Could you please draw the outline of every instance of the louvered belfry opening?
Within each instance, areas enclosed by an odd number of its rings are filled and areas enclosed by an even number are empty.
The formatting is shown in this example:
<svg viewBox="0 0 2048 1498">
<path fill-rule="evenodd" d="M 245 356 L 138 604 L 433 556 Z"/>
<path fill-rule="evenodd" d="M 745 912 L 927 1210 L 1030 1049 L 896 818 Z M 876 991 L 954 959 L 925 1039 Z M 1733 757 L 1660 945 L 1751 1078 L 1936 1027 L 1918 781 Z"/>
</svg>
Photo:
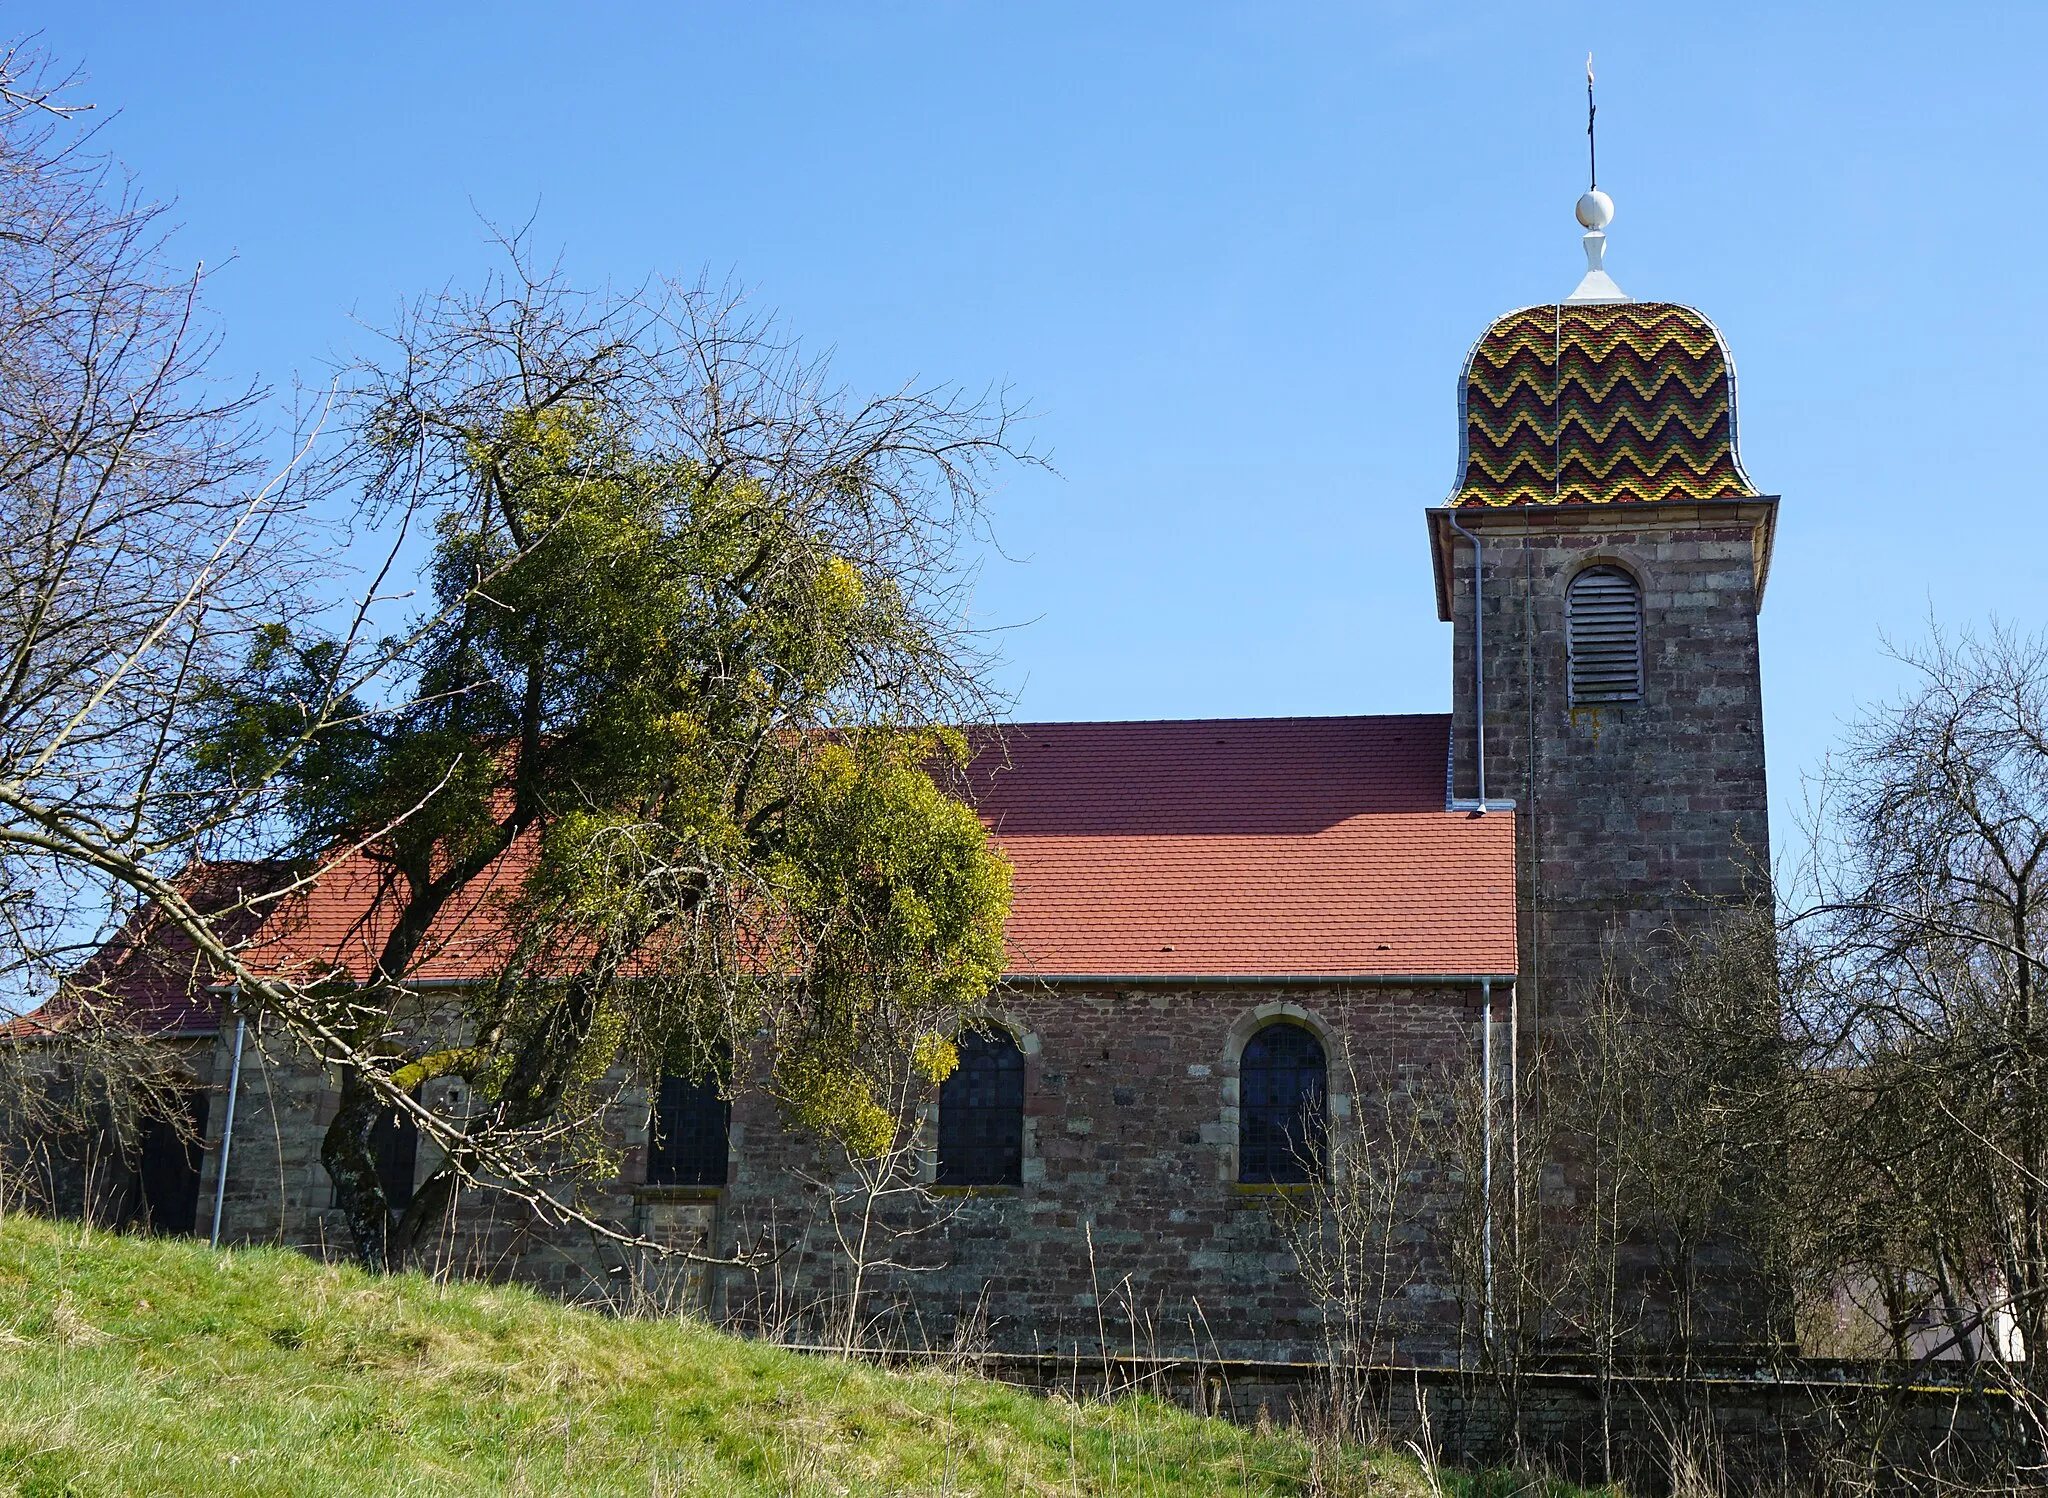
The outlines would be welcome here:
<svg viewBox="0 0 2048 1498">
<path fill-rule="evenodd" d="M 1567 639 L 1570 698 L 1573 706 L 1636 701 L 1642 694 L 1642 611 L 1640 590 L 1634 577 L 1620 567 L 1595 565 L 1574 576 L 1567 592 Z"/>
</svg>

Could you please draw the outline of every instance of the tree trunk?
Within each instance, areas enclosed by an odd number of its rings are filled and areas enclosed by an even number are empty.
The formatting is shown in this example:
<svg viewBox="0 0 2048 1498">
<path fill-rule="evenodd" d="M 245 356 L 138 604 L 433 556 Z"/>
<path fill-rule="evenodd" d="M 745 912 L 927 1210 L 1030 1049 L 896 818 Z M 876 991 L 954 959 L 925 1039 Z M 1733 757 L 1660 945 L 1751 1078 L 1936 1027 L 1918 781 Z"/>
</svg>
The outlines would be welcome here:
<svg viewBox="0 0 2048 1498">
<path fill-rule="evenodd" d="M 335 1189 L 335 1203 L 347 1221 L 358 1265 L 373 1274 L 390 1270 L 390 1211 L 369 1140 L 383 1106 L 378 1093 L 363 1082 L 354 1067 L 344 1069 L 340 1106 L 324 1137 L 320 1156 Z"/>
</svg>

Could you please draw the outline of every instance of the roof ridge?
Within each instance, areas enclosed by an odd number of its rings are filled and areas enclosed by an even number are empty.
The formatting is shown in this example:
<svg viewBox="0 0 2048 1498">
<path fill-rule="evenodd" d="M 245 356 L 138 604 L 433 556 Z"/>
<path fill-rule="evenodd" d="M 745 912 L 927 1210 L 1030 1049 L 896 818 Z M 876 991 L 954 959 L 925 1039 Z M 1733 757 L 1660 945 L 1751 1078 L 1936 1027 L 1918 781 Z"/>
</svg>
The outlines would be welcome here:
<svg viewBox="0 0 2048 1498">
<path fill-rule="evenodd" d="M 984 728 L 1007 729 L 1069 727 L 1147 727 L 1278 724 L 1315 723 L 1325 724 L 1443 720 L 1448 720 L 1452 714 L 1447 710 L 1424 712 L 1371 714 L 1319 714 L 1196 718 L 1016 720 L 980 725 Z"/>
</svg>

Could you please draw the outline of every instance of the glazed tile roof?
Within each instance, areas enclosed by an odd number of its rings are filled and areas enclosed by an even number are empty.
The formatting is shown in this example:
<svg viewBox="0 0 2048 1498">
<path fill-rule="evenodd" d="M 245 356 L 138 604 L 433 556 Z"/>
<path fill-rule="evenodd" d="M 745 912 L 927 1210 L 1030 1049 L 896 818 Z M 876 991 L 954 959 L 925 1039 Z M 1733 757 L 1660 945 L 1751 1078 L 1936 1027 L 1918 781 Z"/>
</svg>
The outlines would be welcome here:
<svg viewBox="0 0 2048 1498">
<path fill-rule="evenodd" d="M 1445 812 L 1445 770 L 1451 720 L 1443 715 L 1014 725 L 975 765 L 978 810 L 1017 870 L 1008 936 L 1018 976 L 1505 975 L 1516 969 L 1513 817 Z"/>
<path fill-rule="evenodd" d="M 1738 460 L 1734 371 L 1718 328 L 1693 308 L 1671 303 L 1631 302 L 1601 305 L 1545 304 L 1499 318 L 1473 346 L 1461 387 L 1461 459 L 1453 506 L 1496 506 L 1749 498 L 1757 493 Z"/>
<path fill-rule="evenodd" d="M 1447 813 L 1444 805 L 1449 716 L 1404 716 L 1027 724 L 991 731 L 969 769 L 969 794 L 1017 873 L 1008 936 L 1015 978 L 1507 975 L 1516 969 L 1513 814 Z M 338 966 L 365 975 L 396 913 L 375 867 L 360 856 L 337 865 L 309 890 L 285 894 L 250 936 L 244 953 L 258 969 L 312 979 Z M 152 937 L 138 927 L 93 959 L 112 986 L 132 993 L 157 1031 L 213 1028 L 212 978 L 178 938 Z M 528 853 L 518 845 L 435 922 L 412 977 L 421 982 L 475 980 L 495 970 L 511 944 L 501 901 L 516 890 Z M 223 889 L 251 883 L 251 875 L 221 874 Z M 262 879 L 283 882 L 277 866 L 263 866 Z"/>
</svg>

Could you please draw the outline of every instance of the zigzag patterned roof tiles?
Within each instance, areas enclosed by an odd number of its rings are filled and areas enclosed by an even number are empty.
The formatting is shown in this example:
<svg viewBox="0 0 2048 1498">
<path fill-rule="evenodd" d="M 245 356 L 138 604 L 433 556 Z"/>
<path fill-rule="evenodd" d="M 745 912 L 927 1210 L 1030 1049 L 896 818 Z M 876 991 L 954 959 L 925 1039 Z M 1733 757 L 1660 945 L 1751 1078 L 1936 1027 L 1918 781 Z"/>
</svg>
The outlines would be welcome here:
<svg viewBox="0 0 2048 1498">
<path fill-rule="evenodd" d="M 1615 304 L 1548 304 L 1522 309 L 1498 319 L 1471 349 L 1461 387 L 1461 462 L 1453 505 L 1486 507 L 1744 499 L 1758 494 L 1741 465 L 1736 445 L 1735 372 L 1718 329 L 1696 309 L 1673 303 L 1631 302 Z"/>
</svg>

